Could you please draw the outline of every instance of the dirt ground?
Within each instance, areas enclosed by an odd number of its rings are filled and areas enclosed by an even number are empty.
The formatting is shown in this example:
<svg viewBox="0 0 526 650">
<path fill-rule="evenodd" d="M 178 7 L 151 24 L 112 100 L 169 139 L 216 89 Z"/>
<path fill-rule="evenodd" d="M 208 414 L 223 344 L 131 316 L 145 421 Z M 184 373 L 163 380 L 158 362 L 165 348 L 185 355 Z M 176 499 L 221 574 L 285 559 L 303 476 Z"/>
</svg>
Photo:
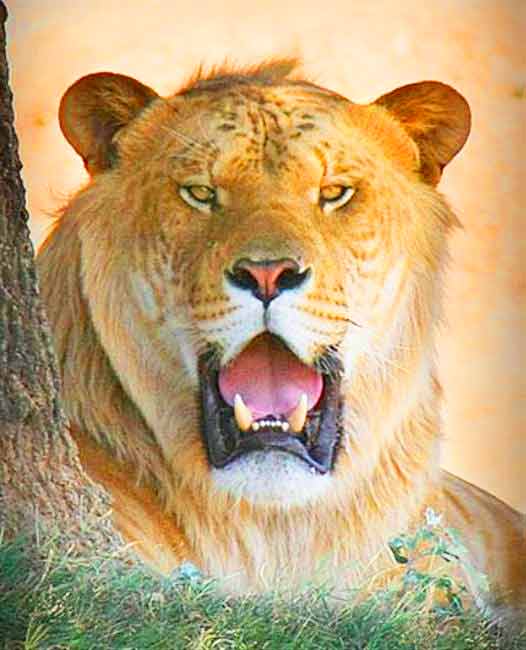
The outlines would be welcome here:
<svg viewBox="0 0 526 650">
<path fill-rule="evenodd" d="M 9 50 L 18 129 L 35 244 L 40 243 L 49 224 L 48 216 L 85 178 L 80 161 L 62 138 L 57 121 L 57 106 L 63 92 L 76 78 L 91 72 L 107 70 L 135 76 L 164 95 L 174 91 L 200 62 L 211 64 L 228 60 L 246 63 L 281 54 L 301 55 L 308 77 L 357 101 L 366 102 L 402 84 L 432 78 L 454 85 L 468 100 L 473 110 L 473 130 L 466 147 L 446 170 L 440 187 L 465 225 L 451 239 L 452 261 L 446 284 L 447 326 L 440 339 L 438 349 L 441 377 L 446 394 L 444 466 L 526 510 L 526 376 L 526 308 L 524 190 L 526 179 L 526 66 L 522 48 L 526 29 L 526 2 L 522 0 L 443 0 L 431 4 L 413 0 L 328 0 L 316 4 L 307 0 L 227 0 L 184 3 L 180 0 L 90 0 L 9 0 Z"/>
</svg>

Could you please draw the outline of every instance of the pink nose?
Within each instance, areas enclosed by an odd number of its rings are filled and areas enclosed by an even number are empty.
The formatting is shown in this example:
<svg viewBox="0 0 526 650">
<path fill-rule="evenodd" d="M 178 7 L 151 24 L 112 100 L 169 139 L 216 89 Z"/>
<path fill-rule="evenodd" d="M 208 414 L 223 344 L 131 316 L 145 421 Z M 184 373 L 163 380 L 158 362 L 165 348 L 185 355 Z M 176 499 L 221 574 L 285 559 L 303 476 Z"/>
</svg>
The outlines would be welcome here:
<svg viewBox="0 0 526 650">
<path fill-rule="evenodd" d="M 287 259 L 256 261 L 244 258 L 234 264 L 233 273 L 227 272 L 230 282 L 239 288 L 249 290 L 266 305 L 284 290 L 298 287 L 306 279 L 309 269 L 300 272 L 299 266 L 293 259 Z"/>
</svg>

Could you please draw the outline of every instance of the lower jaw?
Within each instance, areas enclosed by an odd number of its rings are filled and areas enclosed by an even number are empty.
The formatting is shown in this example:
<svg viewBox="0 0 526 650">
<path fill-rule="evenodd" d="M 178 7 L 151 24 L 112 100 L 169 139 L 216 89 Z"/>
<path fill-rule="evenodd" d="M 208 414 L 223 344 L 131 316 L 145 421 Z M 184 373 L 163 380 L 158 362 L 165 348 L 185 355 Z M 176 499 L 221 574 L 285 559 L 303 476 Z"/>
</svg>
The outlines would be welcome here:
<svg viewBox="0 0 526 650">
<path fill-rule="evenodd" d="M 224 467 L 220 468 L 212 467 L 211 474 L 213 484 L 219 491 L 228 494 L 236 499 L 243 499 L 256 505 L 288 509 L 307 505 L 326 494 L 332 484 L 332 477 L 330 473 L 322 474 L 312 471 L 304 461 L 286 452 L 273 449 L 249 452 L 239 457 Z"/>
</svg>

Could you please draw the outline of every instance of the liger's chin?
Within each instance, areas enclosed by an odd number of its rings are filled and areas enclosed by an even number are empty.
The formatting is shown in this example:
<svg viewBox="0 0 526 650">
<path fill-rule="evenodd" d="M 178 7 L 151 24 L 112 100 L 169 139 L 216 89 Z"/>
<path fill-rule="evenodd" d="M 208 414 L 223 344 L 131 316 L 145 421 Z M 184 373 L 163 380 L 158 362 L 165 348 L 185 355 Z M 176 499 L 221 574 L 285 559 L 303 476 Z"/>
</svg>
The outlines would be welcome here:
<svg viewBox="0 0 526 650">
<path fill-rule="evenodd" d="M 239 457 L 223 468 L 212 467 L 212 481 L 219 490 L 228 492 L 231 496 L 244 499 L 254 504 L 274 506 L 287 508 L 306 505 L 313 502 L 327 493 L 333 481 L 332 474 L 320 474 L 301 459 L 285 451 L 269 449 L 249 452 Z"/>
</svg>

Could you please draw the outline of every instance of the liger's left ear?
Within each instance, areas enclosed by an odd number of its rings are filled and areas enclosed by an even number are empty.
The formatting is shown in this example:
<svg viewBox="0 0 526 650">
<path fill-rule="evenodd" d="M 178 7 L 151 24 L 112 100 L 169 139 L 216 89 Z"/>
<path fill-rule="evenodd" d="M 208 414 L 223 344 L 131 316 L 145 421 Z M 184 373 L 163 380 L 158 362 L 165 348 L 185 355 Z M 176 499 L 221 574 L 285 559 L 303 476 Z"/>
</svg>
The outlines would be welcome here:
<svg viewBox="0 0 526 650">
<path fill-rule="evenodd" d="M 443 83 L 432 81 L 425 81 L 404 86 L 380 97 L 373 103 L 385 107 L 402 125 L 418 146 L 420 154 L 420 172 L 424 180 L 435 186 L 440 179 L 442 170 L 463 146 L 470 132 L 471 114 L 467 101 L 453 88 Z"/>
</svg>

